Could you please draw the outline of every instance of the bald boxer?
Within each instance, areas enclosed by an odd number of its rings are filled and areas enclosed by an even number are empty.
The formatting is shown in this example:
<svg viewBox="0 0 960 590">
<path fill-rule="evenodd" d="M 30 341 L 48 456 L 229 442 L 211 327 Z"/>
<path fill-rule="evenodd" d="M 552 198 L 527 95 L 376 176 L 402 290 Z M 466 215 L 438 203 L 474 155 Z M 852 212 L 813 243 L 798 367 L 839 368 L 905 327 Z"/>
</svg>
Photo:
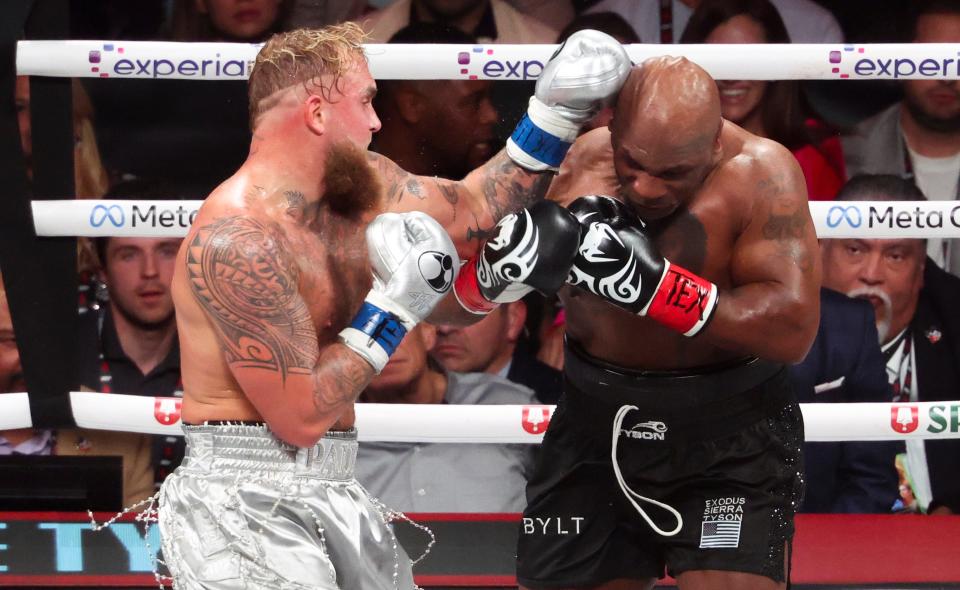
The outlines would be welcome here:
<svg viewBox="0 0 960 590">
<path fill-rule="evenodd" d="M 809 216 L 804 179 L 790 151 L 722 119 L 715 82 L 699 67 L 681 58 L 656 58 L 634 68 L 620 94 L 611 126 L 588 133 L 573 146 L 547 196 L 568 206 L 582 223 L 582 241 L 567 286 L 561 292 L 567 315 L 565 393 L 549 426 L 529 492 L 519 543 L 518 577 L 524 588 L 651 588 L 666 569 L 683 589 L 761 590 L 785 587 L 794 511 L 801 494 L 802 419 L 783 366 L 803 359 L 817 332 L 819 271 L 815 230 Z"/>
<path fill-rule="evenodd" d="M 354 24 L 276 34 L 261 48 L 249 79 L 252 139 L 247 161 L 206 199 L 178 255 L 172 287 L 181 347 L 184 390 L 182 410 L 188 457 L 161 487 L 159 514 L 164 556 L 177 588 L 413 589 L 411 564 L 386 522 L 391 513 L 367 495 L 352 476 L 356 452 L 353 402 L 386 363 L 406 333 L 429 315 L 453 286 L 461 257 L 471 257 L 457 281 L 457 298 L 450 298 L 446 321 L 471 319 L 534 288 L 549 291 L 562 285 L 579 243 L 580 223 L 565 209 L 541 199 L 547 183 L 582 124 L 619 89 L 630 68 L 624 48 L 606 35 L 586 34 L 571 40 L 547 64 L 528 112 L 505 151 L 460 182 L 413 176 L 366 149 L 381 124 L 370 103 L 376 90 L 361 48 L 362 32 Z"/>
</svg>

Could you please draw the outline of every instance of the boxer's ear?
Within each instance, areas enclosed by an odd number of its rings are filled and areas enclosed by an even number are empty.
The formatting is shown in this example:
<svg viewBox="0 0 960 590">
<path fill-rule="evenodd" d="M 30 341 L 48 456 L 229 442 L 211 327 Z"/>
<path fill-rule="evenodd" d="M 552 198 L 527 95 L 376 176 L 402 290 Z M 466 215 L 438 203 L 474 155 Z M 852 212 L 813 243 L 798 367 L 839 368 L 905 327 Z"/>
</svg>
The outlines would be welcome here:
<svg viewBox="0 0 960 590">
<path fill-rule="evenodd" d="M 308 129 L 313 133 L 317 135 L 323 135 L 326 131 L 326 126 L 328 122 L 329 113 L 327 113 L 327 109 L 328 103 L 320 96 L 311 93 L 305 100 L 302 106 L 304 121 Z"/>
</svg>

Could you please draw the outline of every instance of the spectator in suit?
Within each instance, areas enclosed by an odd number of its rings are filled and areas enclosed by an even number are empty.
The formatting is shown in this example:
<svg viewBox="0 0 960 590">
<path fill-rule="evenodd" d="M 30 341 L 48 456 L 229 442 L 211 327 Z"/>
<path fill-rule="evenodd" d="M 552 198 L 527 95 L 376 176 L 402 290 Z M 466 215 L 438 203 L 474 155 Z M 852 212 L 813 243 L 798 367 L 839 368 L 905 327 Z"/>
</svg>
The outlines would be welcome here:
<svg viewBox="0 0 960 590">
<path fill-rule="evenodd" d="M 960 316 L 957 312 L 957 303 L 960 299 L 960 279 L 943 271 L 926 256 L 926 243 L 920 239 L 836 239 L 823 241 L 823 285 L 869 302 L 874 306 L 878 334 L 894 401 L 905 402 L 955 400 L 960 389 Z M 960 513 L 960 440 L 912 440 L 906 442 L 906 481 L 911 483 L 918 510 L 936 514 Z M 912 182 L 893 175 L 857 176 L 848 182 L 837 198 L 843 201 L 925 201 L 924 196 Z"/>
<path fill-rule="evenodd" d="M 529 339 L 524 334 L 527 315 L 527 303 L 522 300 L 499 306 L 480 321 L 468 326 L 437 325 L 436 343 L 430 353 L 446 370 L 468 373 L 474 372 L 494 374 L 534 390 L 539 401 L 546 404 L 556 404 L 562 389 L 562 373 L 535 358 L 535 351 L 530 350 Z"/>
<path fill-rule="evenodd" d="M 867 302 L 825 288 L 821 291 L 820 324 L 816 340 L 804 361 L 789 368 L 799 403 L 886 402 L 891 399 L 891 389 L 886 377 L 885 363 L 879 344 L 873 307 Z M 898 478 L 894 463 L 902 445 L 895 441 L 807 442 L 804 447 L 804 460 L 806 489 L 801 511 L 819 513 L 888 513 L 898 497 Z"/>
<path fill-rule="evenodd" d="M 364 442 L 360 444 L 356 467 L 356 479 L 391 509 L 415 512 L 520 512 L 525 506 L 525 484 L 532 467 L 534 446 L 518 444 L 462 444 Z M 370 384 L 360 398 L 361 402 L 421 404 L 528 404 L 534 401 L 533 391 L 495 375 L 444 371 L 432 362 L 427 353 L 436 338 L 435 327 L 422 323 L 407 334 L 384 369 Z"/>
</svg>

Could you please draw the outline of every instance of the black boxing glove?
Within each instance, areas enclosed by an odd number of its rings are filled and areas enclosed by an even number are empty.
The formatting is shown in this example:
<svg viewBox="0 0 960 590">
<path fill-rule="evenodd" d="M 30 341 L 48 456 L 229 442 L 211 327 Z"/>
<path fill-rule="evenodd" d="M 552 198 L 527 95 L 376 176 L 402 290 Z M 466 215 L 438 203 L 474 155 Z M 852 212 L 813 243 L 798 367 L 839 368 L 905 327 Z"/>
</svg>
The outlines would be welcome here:
<svg viewBox="0 0 960 590">
<path fill-rule="evenodd" d="M 568 275 L 579 245 L 581 224 L 569 211 L 551 201 L 540 201 L 532 206 L 506 216 L 500 220 L 495 228 L 496 235 L 485 242 L 479 253 L 464 264 L 454 284 L 455 295 L 464 309 L 476 314 L 487 314 L 501 303 L 517 301 L 534 289 L 550 296 L 562 287 Z"/>
<path fill-rule="evenodd" d="M 689 336 L 698 334 L 709 321 L 717 305 L 718 289 L 713 283 L 666 260 L 644 232 L 644 224 L 621 201 L 605 196 L 589 196 L 579 198 L 570 205 L 569 209 L 583 225 L 581 242 L 568 280 L 569 284 L 583 288 L 632 313 L 649 317 L 670 328 Z"/>
</svg>

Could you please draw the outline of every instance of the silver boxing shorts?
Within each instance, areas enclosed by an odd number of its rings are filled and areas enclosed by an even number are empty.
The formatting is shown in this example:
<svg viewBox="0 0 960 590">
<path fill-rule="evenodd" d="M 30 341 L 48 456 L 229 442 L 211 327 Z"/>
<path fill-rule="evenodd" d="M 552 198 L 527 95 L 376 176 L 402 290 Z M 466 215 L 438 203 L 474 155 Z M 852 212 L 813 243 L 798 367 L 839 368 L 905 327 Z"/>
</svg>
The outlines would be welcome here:
<svg viewBox="0 0 960 590">
<path fill-rule="evenodd" d="M 357 452 L 356 431 L 330 432 L 312 448 L 296 448 L 281 441 L 264 425 L 220 424 L 216 425 L 184 426 L 188 452 L 181 466 L 165 480 L 159 495 L 159 519 L 163 556 L 176 590 L 212 589 L 329 590 L 410 590 L 414 587 L 410 560 L 386 522 L 390 513 L 353 478 Z"/>
</svg>

